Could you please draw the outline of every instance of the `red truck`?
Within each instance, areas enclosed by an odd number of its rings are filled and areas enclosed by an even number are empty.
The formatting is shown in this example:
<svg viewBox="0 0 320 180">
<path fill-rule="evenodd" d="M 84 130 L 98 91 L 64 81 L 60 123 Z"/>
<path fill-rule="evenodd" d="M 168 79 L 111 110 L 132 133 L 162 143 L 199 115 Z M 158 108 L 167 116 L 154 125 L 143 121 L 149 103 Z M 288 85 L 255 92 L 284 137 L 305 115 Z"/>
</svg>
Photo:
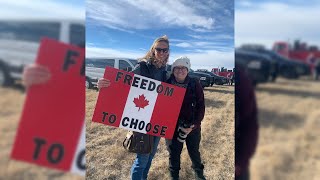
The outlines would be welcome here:
<svg viewBox="0 0 320 180">
<path fill-rule="evenodd" d="M 293 46 L 286 42 L 275 42 L 272 49 L 279 54 L 290 59 L 297 60 L 298 60 L 308 65 L 313 76 L 316 72 L 315 71 L 316 64 L 320 62 L 320 51 L 319 51 L 317 46 L 310 46 L 308 47 L 306 43 L 302 43 L 298 40 L 296 40 Z"/>
<path fill-rule="evenodd" d="M 217 68 L 212 68 L 212 71 L 211 72 L 220 76 L 226 77 L 226 78 L 230 79 L 234 73 L 234 70 L 227 70 L 226 68 L 222 67 L 221 69 Z"/>
</svg>

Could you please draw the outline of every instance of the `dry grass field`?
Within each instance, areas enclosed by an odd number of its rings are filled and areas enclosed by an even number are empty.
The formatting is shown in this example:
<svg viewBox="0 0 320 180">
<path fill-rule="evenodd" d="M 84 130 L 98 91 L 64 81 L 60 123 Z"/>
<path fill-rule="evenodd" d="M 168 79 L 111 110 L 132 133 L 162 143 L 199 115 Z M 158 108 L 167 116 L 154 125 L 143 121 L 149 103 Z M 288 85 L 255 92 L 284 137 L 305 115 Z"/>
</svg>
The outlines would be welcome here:
<svg viewBox="0 0 320 180">
<path fill-rule="evenodd" d="M 259 112 L 259 123 L 260 127 L 258 147 L 254 156 L 251 162 L 251 176 L 253 180 L 320 180 L 320 88 L 320 82 L 307 81 L 303 80 L 293 80 L 277 79 L 277 83 L 263 84 L 257 86 L 256 93 Z"/>
<path fill-rule="evenodd" d="M 320 179 L 320 104 L 320 83 L 310 81 L 277 79 L 277 83 L 259 84 L 256 90 L 259 112 L 259 141 L 256 153 L 251 161 L 251 176 L 253 180 L 315 180 Z M 205 173 L 208 179 L 233 179 L 234 139 L 233 121 L 234 114 L 233 87 L 225 86 L 216 86 L 205 90 L 206 104 L 206 116 L 202 125 L 202 136 L 201 151 L 205 164 Z M 87 90 L 87 112 L 86 116 L 87 134 L 87 153 L 86 157 L 87 163 L 87 179 L 129 179 L 129 170 L 135 155 L 125 152 L 122 148 L 121 144 L 126 131 L 106 126 L 96 123 L 90 123 L 97 96 L 97 92 L 93 90 Z M 16 89 L 0 88 L 0 179 L 29 180 L 37 179 L 41 180 L 50 179 L 56 180 L 61 179 L 84 179 L 78 176 L 25 163 L 9 160 L 9 156 L 14 139 L 25 95 L 21 90 Z M 150 179 L 168 179 L 168 154 L 165 147 L 164 140 L 161 140 L 158 150 L 150 171 Z M 191 164 L 185 149 L 182 155 L 182 165 L 181 178 L 187 180 L 192 178 Z"/>
<path fill-rule="evenodd" d="M 212 180 L 225 179 L 230 180 L 234 178 L 234 86 L 214 86 L 204 90 L 205 95 L 206 111 L 205 117 L 202 124 L 202 139 L 200 147 L 201 154 L 205 165 L 205 174 L 207 178 Z M 105 179 L 130 179 L 130 169 L 135 157 L 134 154 L 126 152 L 122 147 L 122 143 L 127 131 L 122 129 L 110 127 L 97 123 L 92 123 L 91 119 L 94 109 L 98 92 L 94 90 L 87 90 L 86 113 L 86 125 L 87 129 L 86 136 L 86 149 L 87 171 L 86 178 L 98 180 Z M 169 179 L 168 168 L 168 153 L 165 144 L 165 140 L 162 138 L 158 147 L 158 151 L 153 161 L 149 174 L 149 180 Z M 191 162 L 185 146 L 181 156 L 181 167 L 180 178 L 186 180 L 193 179 L 193 172 L 191 168 Z"/>
<path fill-rule="evenodd" d="M 19 121 L 20 115 L 23 105 L 25 94 L 21 89 L 17 88 L 0 88 L 0 180 L 66 180 L 64 179 L 72 180 L 80 180 L 85 178 L 72 174 L 50 169 L 44 168 L 39 166 L 17 161 L 11 160 L 9 158 L 14 141 L 15 136 Z"/>
</svg>

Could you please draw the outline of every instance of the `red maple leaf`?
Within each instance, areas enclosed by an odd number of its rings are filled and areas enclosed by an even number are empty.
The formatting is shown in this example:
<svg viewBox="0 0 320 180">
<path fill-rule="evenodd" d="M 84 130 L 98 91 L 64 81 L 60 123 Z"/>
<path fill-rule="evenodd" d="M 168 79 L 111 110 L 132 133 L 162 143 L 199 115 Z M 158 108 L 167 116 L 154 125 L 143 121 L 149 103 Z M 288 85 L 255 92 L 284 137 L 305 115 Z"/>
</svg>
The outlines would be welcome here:
<svg viewBox="0 0 320 180">
<path fill-rule="evenodd" d="M 144 95 L 144 94 L 140 95 L 139 94 L 139 98 L 134 98 L 134 101 L 133 101 L 135 104 L 137 108 L 138 106 L 139 110 L 138 110 L 139 112 L 140 108 L 143 108 L 147 106 L 148 104 L 149 106 L 149 101 L 147 100 L 146 99 Z"/>
</svg>

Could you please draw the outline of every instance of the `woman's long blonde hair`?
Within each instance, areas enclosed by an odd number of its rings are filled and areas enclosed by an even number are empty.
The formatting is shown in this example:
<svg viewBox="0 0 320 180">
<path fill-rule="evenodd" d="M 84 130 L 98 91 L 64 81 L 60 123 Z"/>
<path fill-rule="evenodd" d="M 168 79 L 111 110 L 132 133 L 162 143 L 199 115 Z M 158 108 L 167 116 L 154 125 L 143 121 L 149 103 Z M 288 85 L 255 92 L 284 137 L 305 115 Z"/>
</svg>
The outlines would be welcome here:
<svg viewBox="0 0 320 180">
<path fill-rule="evenodd" d="M 163 42 L 167 43 L 168 47 L 169 50 L 169 41 L 167 36 L 165 35 L 161 37 L 160 37 L 155 40 L 150 48 L 150 50 L 146 53 L 144 57 L 139 60 L 142 61 L 150 61 L 152 63 L 158 64 L 157 59 L 155 57 L 155 47 L 158 42 Z M 165 62 L 162 62 L 163 66 L 164 64 L 165 66 L 168 61 L 169 56 L 170 52 L 170 49 L 167 54 L 168 55 L 166 59 L 165 58 Z"/>
</svg>

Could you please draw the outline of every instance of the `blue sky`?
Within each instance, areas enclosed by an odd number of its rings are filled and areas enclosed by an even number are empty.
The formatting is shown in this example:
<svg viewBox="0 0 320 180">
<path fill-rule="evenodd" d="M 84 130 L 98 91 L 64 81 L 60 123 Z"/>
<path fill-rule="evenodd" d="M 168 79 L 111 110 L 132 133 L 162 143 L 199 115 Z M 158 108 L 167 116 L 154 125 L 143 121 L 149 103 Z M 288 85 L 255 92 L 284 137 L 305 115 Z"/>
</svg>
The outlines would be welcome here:
<svg viewBox="0 0 320 180">
<path fill-rule="evenodd" d="M 180 55 L 186 55 L 191 58 L 193 68 L 229 67 L 233 67 L 234 61 L 233 51 L 234 43 L 236 47 L 246 43 L 258 43 L 270 48 L 275 41 L 287 41 L 292 42 L 297 38 L 310 44 L 320 46 L 319 28 L 320 24 L 320 0 L 305 1 L 297 0 L 236 0 L 234 5 L 232 0 L 225 1 L 221 0 L 201 1 L 188 0 L 184 1 L 152 1 L 142 0 L 128 1 L 94 0 L 81 1 L 75 0 L 21 0 L 17 1 L 9 0 L 0 0 L 0 19 L 32 17 L 38 18 L 57 17 L 63 18 L 67 17 L 84 19 L 87 14 L 87 54 L 129 57 L 137 58 L 143 56 L 155 38 L 165 34 L 169 36 L 171 44 L 171 51 L 170 62 Z"/>
<path fill-rule="evenodd" d="M 34 18 L 38 18 L 36 19 L 43 18 L 66 18 L 81 19 L 85 20 L 85 1 L 83 0 L 25 0 L 19 0 L 15 1 L 11 0 L 0 0 L 0 19 L 13 19 Z"/>
<path fill-rule="evenodd" d="M 299 0 L 264 0 L 260 1 L 246 0 L 237 0 L 235 3 L 235 47 L 245 44 L 252 43 L 266 45 L 264 46 L 270 49 L 275 41 L 286 41 L 290 43 L 297 39 L 301 41 L 306 42 L 310 45 L 316 45 L 320 47 L 320 38 L 319 34 L 320 24 L 320 1 L 318 0 L 303 1 Z"/>
<path fill-rule="evenodd" d="M 173 1 L 167 0 L 156 1 L 140 0 L 121 0 L 117 1 L 107 0 L 86 0 L 86 53 L 87 57 L 98 56 L 109 56 L 139 58 L 143 56 L 149 49 L 155 38 L 164 35 L 169 36 L 171 53 L 170 54 L 169 63 L 172 63 L 175 58 L 184 55 L 188 56 L 191 60 L 192 69 L 205 68 L 210 70 L 214 67 L 221 67 L 234 68 L 234 7 L 233 0 L 210 0 L 206 1 L 178 0 Z"/>
</svg>

